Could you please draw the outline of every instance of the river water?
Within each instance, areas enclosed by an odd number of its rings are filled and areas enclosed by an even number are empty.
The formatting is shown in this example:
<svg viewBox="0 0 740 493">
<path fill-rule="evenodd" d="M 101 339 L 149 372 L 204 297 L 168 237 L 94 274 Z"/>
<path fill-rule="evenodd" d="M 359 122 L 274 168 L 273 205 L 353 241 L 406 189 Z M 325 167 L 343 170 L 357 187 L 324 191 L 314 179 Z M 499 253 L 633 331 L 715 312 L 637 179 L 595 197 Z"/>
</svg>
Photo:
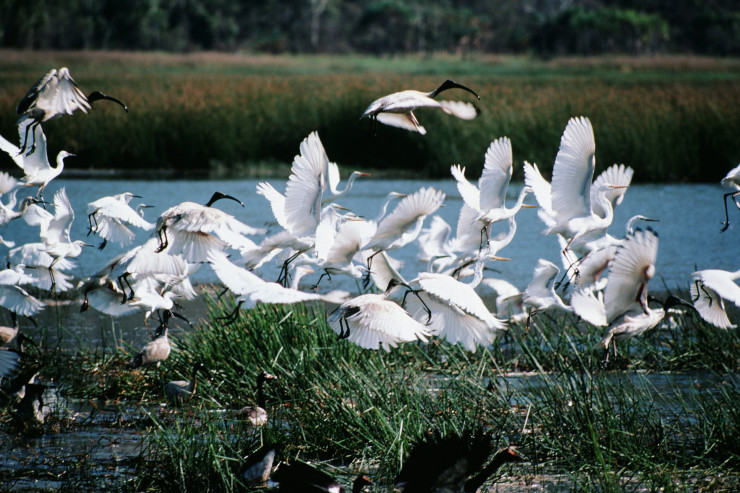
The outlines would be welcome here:
<svg viewBox="0 0 740 493">
<path fill-rule="evenodd" d="M 661 289 L 663 283 L 670 289 L 686 289 L 690 273 L 697 269 L 715 268 L 737 270 L 740 250 L 740 211 L 730 209 L 731 227 L 725 232 L 720 234 L 721 222 L 724 218 L 722 203 L 723 189 L 717 184 L 662 184 L 658 185 L 634 185 L 629 188 L 623 202 L 616 210 L 610 233 L 623 238 L 625 222 L 633 215 L 640 214 L 660 220 L 649 224 L 660 236 L 656 278 L 651 282 L 651 289 Z M 143 196 L 142 202 L 155 206 L 145 210 L 145 218 L 152 222 L 166 209 L 185 200 L 205 203 L 216 190 L 231 194 L 244 202 L 244 208 L 229 200 L 219 201 L 216 206 L 248 224 L 258 227 L 275 224 L 268 202 L 254 191 L 259 180 L 211 181 L 187 181 L 85 180 L 55 179 L 43 194 L 50 202 L 56 189 L 64 187 L 77 214 L 71 230 L 71 239 L 85 239 L 88 227 L 86 204 L 100 197 L 128 191 Z M 544 225 L 537 216 L 536 209 L 522 209 L 517 216 L 517 233 L 511 244 L 498 253 L 512 260 L 488 266 L 500 271 L 498 276 L 523 289 L 529 281 L 538 258 L 546 258 L 560 266 L 558 243 L 554 237 L 542 235 Z M 410 193 L 424 186 L 436 188 L 446 193 L 445 205 L 436 213 L 455 228 L 462 202 L 453 179 L 431 181 L 366 179 L 356 180 L 353 190 L 339 201 L 341 205 L 364 217 L 373 218 L 378 214 L 383 200 L 390 191 Z M 74 275 L 85 277 L 93 274 L 115 255 L 124 250 L 111 242 L 103 251 L 87 247 L 77 259 L 78 269 Z M 38 228 L 31 228 L 21 221 L 14 221 L 2 228 L 1 236 L 18 244 L 38 240 Z M 409 279 L 426 266 L 416 260 L 418 245 L 413 243 L 391 254 L 404 262 L 403 275 Z M 196 282 L 211 282 L 216 280 L 210 269 L 201 269 L 193 275 Z M 514 203 L 522 184 L 513 182 L 508 191 L 509 207 Z M 279 190 L 284 191 L 285 179 L 266 179 Z M 138 231 L 135 245 L 145 241 L 150 233 Z M 535 199 L 530 195 L 524 203 L 536 204 Z M 131 204 L 139 204 L 137 198 Z"/>
</svg>

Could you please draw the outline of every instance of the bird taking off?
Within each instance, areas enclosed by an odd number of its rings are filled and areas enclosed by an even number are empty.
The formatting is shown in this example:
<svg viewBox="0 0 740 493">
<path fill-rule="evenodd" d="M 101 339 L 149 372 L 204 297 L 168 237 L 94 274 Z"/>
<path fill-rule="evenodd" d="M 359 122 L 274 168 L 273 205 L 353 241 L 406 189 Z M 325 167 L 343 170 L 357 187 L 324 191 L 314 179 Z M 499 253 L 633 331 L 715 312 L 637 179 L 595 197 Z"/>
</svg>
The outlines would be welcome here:
<svg viewBox="0 0 740 493">
<path fill-rule="evenodd" d="M 28 148 L 28 132 L 35 136 L 33 132 L 39 124 L 65 114 L 71 115 L 78 109 L 86 113 L 92 108 L 92 102 L 99 100 L 109 100 L 121 105 L 127 113 L 129 108 L 121 101 L 96 90 L 86 96 L 77 85 L 70 74 L 68 68 L 63 67 L 58 70 L 54 68 L 48 72 L 35 83 L 21 100 L 17 107 L 16 112 L 18 116 L 17 126 L 27 120 L 32 120 L 31 124 L 26 127 L 25 135 L 21 143 L 21 152 L 25 152 Z M 29 154 L 35 151 L 36 143 L 34 137 Z"/>
<path fill-rule="evenodd" d="M 473 104 L 459 101 L 438 101 L 434 99 L 438 94 L 446 90 L 455 88 L 462 89 L 471 93 L 479 100 L 481 99 L 474 91 L 467 87 L 450 80 L 446 81 L 433 91 L 426 93 L 415 90 L 407 90 L 390 94 L 373 101 L 366 109 L 361 118 L 367 117 L 374 121 L 378 121 L 384 124 L 423 134 L 426 134 L 426 129 L 420 125 L 413 111 L 423 107 L 438 108 L 448 114 L 467 120 L 472 120 L 478 115 L 479 111 Z"/>
</svg>

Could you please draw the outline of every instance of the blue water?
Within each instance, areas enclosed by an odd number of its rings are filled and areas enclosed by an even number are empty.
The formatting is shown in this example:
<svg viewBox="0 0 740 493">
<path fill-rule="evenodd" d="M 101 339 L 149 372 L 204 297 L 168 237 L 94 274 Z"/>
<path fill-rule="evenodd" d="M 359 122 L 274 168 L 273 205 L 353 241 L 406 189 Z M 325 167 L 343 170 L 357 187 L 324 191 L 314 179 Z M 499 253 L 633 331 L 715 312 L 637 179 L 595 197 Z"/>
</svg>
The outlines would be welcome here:
<svg viewBox="0 0 740 493">
<path fill-rule="evenodd" d="M 629 188 L 623 202 L 616 210 L 610 234 L 623 238 L 625 222 L 633 215 L 640 214 L 660 220 L 649 224 L 659 234 L 660 242 L 656 276 L 651 283 L 650 290 L 662 291 L 664 287 L 686 289 L 690 273 L 697 269 L 714 268 L 732 270 L 740 269 L 740 210 L 730 209 L 731 227 L 725 232 L 720 234 L 721 222 L 724 218 L 722 203 L 723 189 L 718 185 L 704 184 L 694 185 L 634 185 Z M 254 191 L 259 180 L 209 181 L 185 181 L 87 180 L 56 179 L 47 188 L 44 195 L 49 202 L 58 188 L 65 187 L 73 207 L 77 213 L 71 232 L 72 239 L 86 239 L 88 224 L 86 213 L 87 203 L 103 196 L 129 191 L 144 197 L 131 201 L 134 206 L 140 200 L 155 207 L 145 210 L 145 217 L 152 222 L 166 209 L 185 200 L 205 203 L 216 190 L 234 195 L 245 203 L 243 208 L 232 201 L 220 201 L 216 206 L 252 226 L 263 227 L 274 223 L 271 210 L 266 200 Z M 557 239 L 541 234 L 544 226 L 537 216 L 536 209 L 522 209 L 517 216 L 518 230 L 512 243 L 498 254 L 510 258 L 511 262 L 498 262 L 488 265 L 499 271 L 495 276 L 505 279 L 523 289 L 530 280 L 534 266 L 540 257 L 560 265 Z M 437 213 L 455 229 L 461 202 L 453 179 L 430 181 L 365 179 L 355 181 L 354 189 L 338 202 L 357 214 L 372 218 L 376 216 L 385 197 L 391 191 L 410 193 L 423 186 L 432 186 L 447 193 L 445 204 Z M 87 247 L 77 260 L 78 270 L 74 274 L 82 278 L 96 273 L 110 258 L 124 250 L 116 244 L 109 243 L 103 251 Z M 33 228 L 20 221 L 14 221 L 0 229 L 0 235 L 19 244 L 38 240 L 38 228 Z M 401 273 L 409 280 L 426 267 L 416 259 L 417 244 L 413 243 L 393 252 L 393 256 L 405 262 Z M 216 278 L 209 269 L 202 268 L 193 275 L 196 282 L 215 282 Z M 509 207 L 514 203 L 522 184 L 514 182 L 509 189 Z M 269 179 L 279 191 L 284 191 L 285 179 Z M 138 231 L 135 245 L 145 241 L 150 233 Z M 263 274 L 269 281 L 274 274 L 274 266 L 267 266 Z M 535 204 L 534 196 L 529 195 L 525 203 Z M 273 224 L 269 233 L 278 231 Z"/>
</svg>

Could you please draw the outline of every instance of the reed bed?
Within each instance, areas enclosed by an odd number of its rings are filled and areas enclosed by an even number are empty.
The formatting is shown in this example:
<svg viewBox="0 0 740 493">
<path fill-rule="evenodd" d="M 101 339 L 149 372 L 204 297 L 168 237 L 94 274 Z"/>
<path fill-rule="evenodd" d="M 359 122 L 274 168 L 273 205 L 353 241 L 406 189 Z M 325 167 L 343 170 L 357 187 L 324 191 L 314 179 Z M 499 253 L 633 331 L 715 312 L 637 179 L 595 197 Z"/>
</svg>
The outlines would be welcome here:
<svg viewBox="0 0 740 493">
<path fill-rule="evenodd" d="M 205 361 L 211 375 L 187 407 L 161 416 L 153 413 L 133 488 L 158 490 L 174 484 L 182 490 L 201 489 L 231 491 L 250 489 L 241 479 L 245 458 L 265 443 L 280 443 L 280 458 L 312 460 L 350 482 L 357 472 L 369 473 L 377 485 L 373 491 L 390 491 L 393 480 L 413 442 L 433 430 L 456 431 L 480 426 L 492 431 L 498 446 L 517 445 L 527 462 L 505 470 L 501 481 L 513 487 L 525 487 L 535 481 L 557 488 L 614 491 L 626 489 L 732 489 L 740 485 L 740 391 L 737 331 L 716 330 L 688 314 L 679 325 L 663 328 L 619 346 L 619 357 L 605 365 L 604 351 L 594 350 L 602 331 L 564 317 L 536 319 L 531 330 L 515 325 L 491 347 L 470 353 L 444 342 L 402 345 L 388 353 L 363 350 L 337 338 L 327 325 L 323 307 L 303 305 L 285 307 L 261 305 L 241 313 L 239 320 L 229 327 L 218 319 L 233 309 L 232 301 L 211 299 L 211 316 L 198 329 L 179 340 L 165 375 L 145 377 L 159 382 L 188 375 L 194 361 Z M 255 377 L 264 369 L 279 377 L 265 386 L 269 423 L 257 430 L 232 411 L 255 401 Z"/>
<path fill-rule="evenodd" d="M 14 136 L 14 108 L 24 93 L 50 66 L 68 65 L 83 90 L 100 89 L 127 102 L 130 112 L 102 103 L 90 114 L 45 123 L 51 153 L 63 148 L 77 154 L 66 166 L 81 169 L 114 169 L 156 177 L 172 175 L 194 178 L 249 175 L 256 169 L 288 168 L 299 143 L 312 130 L 318 130 L 331 158 L 347 168 L 383 171 L 397 176 L 399 169 L 432 177 L 448 176 L 450 164 L 463 163 L 473 175 L 482 168 L 484 152 L 491 140 L 505 134 L 512 139 L 515 162 L 534 161 L 547 173 L 551 168 L 563 128 L 571 116 L 587 115 L 595 125 L 599 169 L 618 162 L 633 166 L 638 181 L 718 181 L 740 158 L 740 86 L 737 82 L 740 66 L 732 61 L 697 59 L 570 59 L 548 62 L 510 57 L 459 59 L 444 57 L 388 59 L 311 57 L 272 57 L 205 55 L 42 53 L 20 57 L 10 52 L 2 63 L 0 105 L 0 134 Z M 468 123 L 429 110 L 418 115 L 430 133 L 422 136 L 383 126 L 374 134 L 370 121 L 357 121 L 370 100 L 407 87 L 430 90 L 451 76 L 479 92 L 481 117 Z M 448 93 L 447 97 L 473 98 Z M 0 166 L 13 166 L 7 159 Z"/>
</svg>

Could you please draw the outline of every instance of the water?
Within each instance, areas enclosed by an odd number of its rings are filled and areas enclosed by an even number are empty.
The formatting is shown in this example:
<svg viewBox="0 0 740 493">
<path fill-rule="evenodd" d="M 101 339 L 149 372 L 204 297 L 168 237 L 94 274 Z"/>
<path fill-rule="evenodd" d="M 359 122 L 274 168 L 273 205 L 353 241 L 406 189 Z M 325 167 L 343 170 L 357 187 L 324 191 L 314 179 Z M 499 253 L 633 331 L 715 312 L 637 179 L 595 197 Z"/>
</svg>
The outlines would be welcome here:
<svg viewBox="0 0 740 493">
<path fill-rule="evenodd" d="M 701 184 L 694 185 L 664 184 L 660 185 L 634 185 L 629 188 L 623 202 L 615 211 L 615 218 L 609 232 L 616 237 L 624 237 L 624 224 L 633 215 L 640 214 L 660 220 L 649 224 L 660 236 L 656 279 L 650 284 L 653 291 L 662 287 L 687 289 L 689 274 L 696 269 L 716 268 L 736 271 L 740 240 L 740 212 L 730 209 L 731 226 L 725 233 L 719 232 L 724 215 L 722 205 L 722 189 L 719 185 Z M 185 200 L 205 203 L 216 190 L 231 194 L 244 201 L 244 208 L 229 200 L 218 202 L 217 207 L 252 226 L 262 227 L 275 224 L 268 202 L 254 191 L 258 180 L 210 181 L 67 180 L 55 179 L 43 194 L 50 202 L 56 189 L 64 187 L 77 214 L 71 230 L 71 239 L 85 239 L 88 227 L 86 204 L 100 197 L 128 191 L 141 195 L 142 201 L 155 207 L 146 210 L 145 217 L 153 223 L 164 210 Z M 527 286 L 538 258 L 545 258 L 560 265 L 558 242 L 554 237 L 541 234 L 544 224 L 539 220 L 535 209 L 522 209 L 517 216 L 517 233 L 511 244 L 498 253 L 512 260 L 488 265 L 501 272 L 497 275 L 522 289 Z M 432 181 L 359 179 L 349 194 L 338 202 L 363 217 L 374 218 L 389 191 L 410 193 L 424 186 L 431 186 L 446 192 L 445 206 L 436 213 L 455 228 L 462 202 L 453 179 Z M 77 259 L 78 267 L 76 275 L 83 278 L 93 274 L 115 255 L 124 250 L 110 242 L 103 251 L 87 247 Z M 38 240 L 38 228 L 31 228 L 21 221 L 14 221 L 2 229 L 1 236 L 18 244 Z M 416 260 L 417 244 L 413 243 L 391 254 L 405 263 L 401 274 L 410 279 L 426 267 Z M 192 276 L 196 282 L 215 282 L 216 278 L 209 269 L 202 268 Z M 514 182 L 509 189 L 509 206 L 515 201 L 523 184 Z M 285 187 L 285 180 L 271 179 L 271 183 L 281 192 Z M 145 241 L 149 233 L 138 231 L 135 245 Z M 524 203 L 536 204 L 531 194 Z M 273 225 L 268 233 L 277 231 Z M 139 204 L 135 198 L 131 205 Z"/>
</svg>

